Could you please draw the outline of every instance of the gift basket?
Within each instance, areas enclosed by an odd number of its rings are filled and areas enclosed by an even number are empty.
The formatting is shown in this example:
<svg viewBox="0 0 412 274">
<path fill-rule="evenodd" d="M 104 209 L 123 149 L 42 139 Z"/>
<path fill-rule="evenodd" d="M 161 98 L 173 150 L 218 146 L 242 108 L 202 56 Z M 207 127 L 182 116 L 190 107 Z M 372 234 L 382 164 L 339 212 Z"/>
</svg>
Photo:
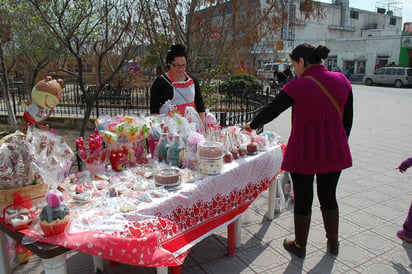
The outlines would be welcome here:
<svg viewBox="0 0 412 274">
<path fill-rule="evenodd" d="M 14 132 L 16 133 L 9 134 L 3 137 L 0 141 L 0 207 L 3 208 L 13 203 L 17 192 L 23 197 L 35 198 L 44 195 L 48 188 L 48 185 L 41 182 L 30 172 L 29 155 L 24 149 L 25 134 L 21 132 Z"/>
<path fill-rule="evenodd" d="M 10 225 L 16 230 L 23 229 L 31 225 L 34 218 L 37 214 L 37 206 L 41 203 L 51 186 L 51 182 L 45 180 L 44 174 L 58 174 L 62 178 L 69 174 L 74 158 L 74 154 L 70 147 L 58 136 L 51 132 L 29 127 L 26 134 L 18 132 L 8 135 L 2 138 L 0 146 L 0 163 L 2 172 L 0 178 L 0 204 L 2 208 L 2 218 L 4 223 Z"/>
</svg>

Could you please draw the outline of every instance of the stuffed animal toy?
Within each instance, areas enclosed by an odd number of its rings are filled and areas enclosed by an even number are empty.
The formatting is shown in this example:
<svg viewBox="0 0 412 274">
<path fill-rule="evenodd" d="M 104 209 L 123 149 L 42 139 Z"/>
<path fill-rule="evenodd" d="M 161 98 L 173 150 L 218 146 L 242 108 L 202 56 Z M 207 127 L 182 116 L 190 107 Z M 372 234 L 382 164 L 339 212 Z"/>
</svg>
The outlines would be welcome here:
<svg viewBox="0 0 412 274">
<path fill-rule="evenodd" d="M 55 107 L 58 103 L 62 95 L 63 79 L 54 80 L 51 76 L 47 76 L 45 79 L 40 81 L 33 87 L 31 95 L 31 102 L 25 102 L 21 105 L 26 108 L 24 115 L 25 124 L 21 127 L 21 131 L 31 125 L 35 125 L 42 129 L 48 129 L 48 125 L 41 122 L 48 118 L 52 114 Z"/>
</svg>

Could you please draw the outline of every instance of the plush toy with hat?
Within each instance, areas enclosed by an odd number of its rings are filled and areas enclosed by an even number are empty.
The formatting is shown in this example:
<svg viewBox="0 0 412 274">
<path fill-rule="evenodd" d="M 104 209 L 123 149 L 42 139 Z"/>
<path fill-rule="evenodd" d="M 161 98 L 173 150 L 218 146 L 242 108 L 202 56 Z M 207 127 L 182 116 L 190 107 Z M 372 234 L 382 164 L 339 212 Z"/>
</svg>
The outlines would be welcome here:
<svg viewBox="0 0 412 274">
<path fill-rule="evenodd" d="M 22 103 L 22 106 L 27 108 L 24 113 L 24 118 L 25 124 L 21 127 L 21 131 L 22 130 L 31 125 L 36 125 L 42 129 L 47 129 L 48 125 L 41 122 L 48 118 L 52 114 L 54 109 L 58 103 L 62 95 L 63 79 L 54 80 L 51 76 L 47 76 L 45 79 L 40 81 L 33 87 L 31 95 L 31 101 Z"/>
</svg>

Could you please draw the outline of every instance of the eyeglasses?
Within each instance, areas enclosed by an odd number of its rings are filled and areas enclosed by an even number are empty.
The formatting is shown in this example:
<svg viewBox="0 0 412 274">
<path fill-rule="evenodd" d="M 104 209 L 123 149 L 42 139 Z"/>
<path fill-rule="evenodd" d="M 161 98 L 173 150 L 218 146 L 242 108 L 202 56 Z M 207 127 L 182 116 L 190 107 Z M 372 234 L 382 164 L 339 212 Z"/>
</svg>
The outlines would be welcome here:
<svg viewBox="0 0 412 274">
<path fill-rule="evenodd" d="M 186 66 L 186 64 L 178 64 L 170 63 L 174 66 L 172 67 L 179 68 L 185 68 Z"/>
</svg>

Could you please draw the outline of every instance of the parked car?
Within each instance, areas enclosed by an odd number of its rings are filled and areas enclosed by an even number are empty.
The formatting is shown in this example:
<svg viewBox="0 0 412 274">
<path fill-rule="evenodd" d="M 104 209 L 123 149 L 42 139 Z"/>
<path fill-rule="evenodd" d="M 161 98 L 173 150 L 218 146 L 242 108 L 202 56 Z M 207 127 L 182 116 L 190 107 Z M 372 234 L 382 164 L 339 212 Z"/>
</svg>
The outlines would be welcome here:
<svg viewBox="0 0 412 274">
<path fill-rule="evenodd" d="M 264 81 L 274 81 L 274 73 L 275 71 L 279 71 L 281 72 L 285 70 L 288 65 L 289 65 L 292 71 L 293 76 L 295 77 L 294 70 L 294 66 L 290 63 L 284 63 L 277 62 L 275 63 L 265 63 L 262 68 L 257 70 L 257 77 L 263 80 Z"/>
<path fill-rule="evenodd" d="M 408 67 L 382 67 L 377 70 L 373 73 L 368 74 L 364 76 L 364 82 L 366 85 L 381 84 L 393 85 L 398 88 L 405 86 L 412 85 L 412 68 Z"/>
</svg>

